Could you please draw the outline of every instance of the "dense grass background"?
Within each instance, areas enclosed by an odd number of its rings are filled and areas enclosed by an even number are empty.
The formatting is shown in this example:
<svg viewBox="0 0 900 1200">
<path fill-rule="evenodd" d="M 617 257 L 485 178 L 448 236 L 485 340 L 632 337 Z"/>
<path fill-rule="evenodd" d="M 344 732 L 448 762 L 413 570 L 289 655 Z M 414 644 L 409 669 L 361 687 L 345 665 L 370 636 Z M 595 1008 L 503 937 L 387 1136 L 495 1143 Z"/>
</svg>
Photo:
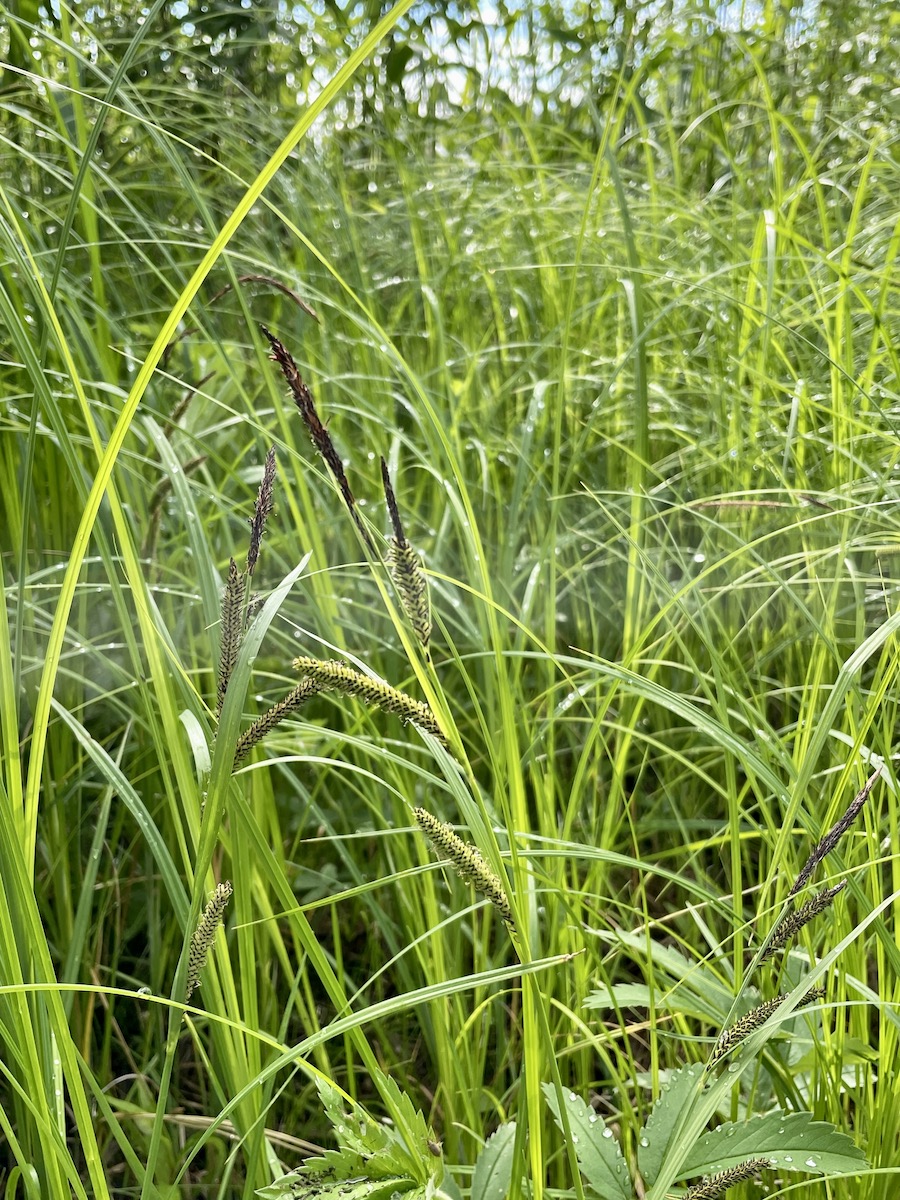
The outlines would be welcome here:
<svg viewBox="0 0 900 1200">
<path fill-rule="evenodd" d="M 823 5 L 809 26 L 788 5 L 751 19 L 634 8 L 638 27 L 608 23 L 627 56 L 590 57 L 602 34 L 584 21 L 581 47 L 513 21 L 484 35 L 483 78 L 413 74 L 428 21 L 295 29 L 283 12 L 233 13 L 209 45 L 176 7 L 157 6 L 140 27 L 135 10 L 9 13 L 0 109 L 2 361 L 0 691 L 3 759 L 0 834 L 0 1177 L 14 1195 L 249 1195 L 327 1136 L 308 1063 L 379 1113 L 379 1071 L 389 1072 L 430 1117 L 462 1187 L 479 1146 L 501 1120 L 518 1119 L 517 1170 L 533 1193 L 574 1186 L 539 1085 L 554 1075 L 613 1119 L 630 1150 L 666 1071 L 707 1055 L 718 1028 L 702 998 L 737 992 L 755 929 L 769 926 L 809 851 L 877 763 L 884 771 L 860 822 L 827 869 L 851 886 L 800 943 L 813 956 L 839 943 L 900 885 L 896 773 L 898 574 L 898 124 L 888 102 L 898 83 L 889 12 Z M 881 1171 L 849 1181 L 802 1180 L 801 1196 L 877 1200 L 894 1195 L 900 1140 L 896 1090 L 900 948 L 891 907 L 843 953 L 819 1009 L 735 1088 L 730 1116 L 794 1106 L 851 1132 Z M 408 535 L 425 556 L 436 623 L 432 667 L 421 658 L 311 448 L 256 325 L 262 320 L 287 343 L 314 392 L 377 541 L 387 529 L 377 458 L 390 460 Z M 232 782 L 229 752 L 240 727 L 294 684 L 294 655 L 343 656 L 435 705 L 464 769 L 393 718 L 324 696 L 280 728 Z M 214 733 L 220 595 L 229 556 L 242 557 L 265 452 L 277 445 L 277 495 L 256 583 L 268 593 L 304 561 Z M 459 826 L 508 872 L 527 975 L 498 917 L 436 862 L 410 819 L 416 803 Z M 235 883 L 230 921 L 182 1025 L 178 960 L 215 878 Z M 650 1009 L 585 1008 L 594 989 L 647 982 L 658 999 Z M 788 967 L 756 980 L 765 999 L 794 980 Z M 333 1037 L 328 1025 L 352 1010 L 359 1024 Z M 301 1042 L 293 1067 L 265 1069 Z M 560 45 L 551 93 L 542 67 Z"/>
</svg>

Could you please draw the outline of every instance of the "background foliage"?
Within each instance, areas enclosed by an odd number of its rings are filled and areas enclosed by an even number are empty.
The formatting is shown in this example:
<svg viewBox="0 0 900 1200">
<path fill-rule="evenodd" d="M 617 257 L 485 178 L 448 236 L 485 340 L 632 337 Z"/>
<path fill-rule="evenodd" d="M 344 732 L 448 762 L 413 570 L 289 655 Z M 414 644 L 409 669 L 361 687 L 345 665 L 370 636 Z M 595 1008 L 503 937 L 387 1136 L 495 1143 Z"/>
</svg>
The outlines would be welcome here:
<svg viewBox="0 0 900 1200">
<path fill-rule="evenodd" d="M 315 1072 L 381 1113 L 383 1070 L 424 1110 L 461 1185 L 486 1135 L 516 1116 L 514 1186 L 571 1188 L 571 1167 L 540 1089 L 554 1074 L 616 1122 L 629 1156 L 661 1082 L 676 1065 L 704 1059 L 721 1023 L 709 989 L 735 994 L 756 918 L 769 924 L 811 846 L 877 762 L 886 766 L 863 823 L 830 871 L 852 879 L 823 932 L 834 946 L 898 887 L 895 745 L 898 506 L 898 16 L 888 4 L 415 4 L 387 18 L 380 5 L 210 3 L 6 6 L 0 82 L 0 391 L 2 839 L 0 846 L 0 1179 L 23 1194 L 250 1195 L 328 1134 Z M 735 1089 L 724 1117 L 796 1107 L 853 1133 L 881 1174 L 802 1186 L 810 1197 L 891 1197 L 900 1143 L 896 1096 L 898 950 L 891 908 L 840 959 L 826 1002 Z M 408 535 L 425 556 L 435 618 L 433 670 L 418 656 L 310 448 L 256 326 L 261 320 L 287 343 L 313 389 L 373 530 L 386 532 L 378 457 L 390 460 Z M 294 655 L 343 656 L 435 704 L 464 761 L 462 778 L 410 728 L 353 704 L 318 698 L 230 784 L 219 745 L 292 686 Z M 256 581 L 268 592 L 309 553 L 214 740 L 219 603 L 229 556 L 242 557 L 266 449 L 277 444 L 280 482 Z M 410 818 L 416 803 L 459 825 L 507 870 L 526 950 L 524 975 L 500 921 L 434 861 Z M 232 914 L 187 1024 L 166 1004 L 199 908 L 215 878 L 235 882 Z M 649 987 L 650 1006 L 584 1005 L 589 995 L 625 983 Z M 226 223 L 253 183 L 261 191 L 236 229 Z M 215 840 L 200 820 L 204 800 L 222 815 Z M 325 1029 L 290 1067 L 266 1068 Z M 361 1023 L 332 1037 L 328 1023 L 353 1011 Z M 270 158 L 287 135 L 293 148 L 275 171 Z"/>
</svg>

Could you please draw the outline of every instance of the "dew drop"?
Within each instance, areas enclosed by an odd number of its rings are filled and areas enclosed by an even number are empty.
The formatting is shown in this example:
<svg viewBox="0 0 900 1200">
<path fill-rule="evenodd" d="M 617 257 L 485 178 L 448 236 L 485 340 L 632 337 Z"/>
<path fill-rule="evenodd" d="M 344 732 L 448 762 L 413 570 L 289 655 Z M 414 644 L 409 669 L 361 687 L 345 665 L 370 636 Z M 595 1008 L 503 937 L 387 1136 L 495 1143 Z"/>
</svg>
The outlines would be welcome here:
<svg viewBox="0 0 900 1200">
<path fill-rule="evenodd" d="M 811 1157 L 806 1160 L 805 1165 L 812 1168 L 816 1168 L 817 1164 L 816 1160 Z"/>
<path fill-rule="evenodd" d="M 612 1137 L 612 1130 L 608 1128 L 604 1128 L 602 1135 L 604 1138 L 608 1139 Z"/>
</svg>

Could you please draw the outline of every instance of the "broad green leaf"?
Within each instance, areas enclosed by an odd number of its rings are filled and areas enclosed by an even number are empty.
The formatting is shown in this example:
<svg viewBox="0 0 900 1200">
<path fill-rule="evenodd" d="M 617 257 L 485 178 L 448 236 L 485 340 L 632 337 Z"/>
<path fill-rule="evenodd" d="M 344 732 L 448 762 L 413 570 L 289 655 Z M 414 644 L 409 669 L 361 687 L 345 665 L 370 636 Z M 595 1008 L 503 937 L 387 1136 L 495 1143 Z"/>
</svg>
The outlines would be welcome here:
<svg viewBox="0 0 900 1200">
<path fill-rule="evenodd" d="M 516 1123 L 510 1122 L 500 1126 L 486 1142 L 479 1155 L 473 1171 L 471 1187 L 471 1200 L 504 1200 L 509 1193 L 513 1162 L 513 1157 Z"/>
<path fill-rule="evenodd" d="M 658 1098 L 640 1135 L 638 1146 L 638 1166 L 644 1182 L 650 1186 L 654 1183 L 679 1121 L 697 1091 L 704 1069 L 702 1064 L 692 1064 L 674 1072 Z"/>
<path fill-rule="evenodd" d="M 777 1112 L 742 1123 L 725 1124 L 699 1138 L 686 1158 L 680 1175 L 686 1177 L 719 1172 L 752 1158 L 767 1157 L 778 1169 L 827 1174 L 858 1173 L 867 1168 L 865 1156 L 848 1136 L 838 1131 L 829 1123 L 814 1121 L 810 1112 L 786 1113 Z"/>
<path fill-rule="evenodd" d="M 633 1200 L 632 1182 L 618 1143 L 611 1129 L 607 1128 L 594 1110 L 573 1092 L 566 1090 L 567 1115 L 579 1166 L 589 1186 L 603 1200 Z M 543 1088 L 545 1096 L 558 1125 L 562 1128 L 557 1093 L 553 1085 L 544 1083 Z"/>
<path fill-rule="evenodd" d="M 619 985 L 612 989 L 601 987 L 594 990 L 584 1002 L 586 1008 L 603 1008 L 613 1006 L 613 1000 L 621 1007 L 645 1007 L 651 1003 L 659 1009 L 704 1018 L 721 1024 L 731 1011 L 734 999 L 733 991 L 708 964 L 690 959 L 674 948 L 654 941 L 648 942 L 643 935 L 619 931 L 604 938 L 611 943 L 625 946 L 631 954 L 642 960 L 651 959 L 655 973 L 656 985 L 652 992 L 642 985 Z M 747 1006 L 752 1007 L 752 994 L 747 991 Z"/>
<path fill-rule="evenodd" d="M 621 984 L 610 987 L 603 985 L 590 992 L 583 1002 L 583 1007 L 587 1009 L 601 1010 L 613 1008 L 649 1007 L 653 993 L 649 987 L 639 984 Z"/>
<path fill-rule="evenodd" d="M 198 780 L 203 784 L 209 774 L 211 765 L 211 758 L 205 732 L 197 716 L 191 711 L 186 709 L 179 714 L 179 718 L 187 733 L 193 757 Z"/>
</svg>

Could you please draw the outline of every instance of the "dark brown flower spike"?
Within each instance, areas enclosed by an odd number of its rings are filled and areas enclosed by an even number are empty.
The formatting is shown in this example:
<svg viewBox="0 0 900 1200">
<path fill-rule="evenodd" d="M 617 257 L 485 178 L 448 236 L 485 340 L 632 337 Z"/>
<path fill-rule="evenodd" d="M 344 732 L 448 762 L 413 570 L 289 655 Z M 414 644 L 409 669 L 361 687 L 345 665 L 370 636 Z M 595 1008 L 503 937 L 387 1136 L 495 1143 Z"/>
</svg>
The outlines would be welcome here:
<svg viewBox="0 0 900 1200">
<path fill-rule="evenodd" d="M 817 845 L 799 874 L 788 894 L 788 898 L 793 897 L 804 887 L 820 864 L 837 845 L 841 838 L 845 834 L 861 811 L 881 771 L 880 765 L 858 793 L 844 814 Z"/>
<path fill-rule="evenodd" d="M 807 924 L 831 905 L 836 897 L 846 886 L 846 879 L 835 886 L 821 890 L 798 909 L 788 914 L 774 932 L 760 959 L 762 963 L 780 949 Z"/>
<path fill-rule="evenodd" d="M 237 659 L 243 637 L 244 603 L 247 576 L 239 571 L 233 557 L 229 562 L 229 571 L 223 597 L 221 616 L 221 645 L 217 692 L 217 713 L 221 714 L 229 681 Z"/>
<path fill-rule="evenodd" d="M 254 515 L 251 521 L 251 531 L 246 566 L 248 576 L 253 574 L 258 558 L 267 519 L 273 507 L 273 496 L 276 468 L 275 450 L 274 446 L 267 452 L 262 479 L 258 493 Z"/>
<path fill-rule="evenodd" d="M 350 514 L 367 548 L 374 554 L 374 546 L 356 508 L 356 502 L 349 484 L 341 461 L 328 430 L 319 417 L 310 390 L 302 378 L 295 362 L 281 341 L 264 326 L 260 325 L 261 330 L 272 346 L 272 359 L 281 369 L 289 386 L 295 402 L 313 443 L 332 475 Z"/>
<path fill-rule="evenodd" d="M 392 483 L 386 461 L 382 455 L 380 460 L 383 485 L 387 507 L 397 544 L 402 547 L 408 544 L 406 540 Z"/>
</svg>

